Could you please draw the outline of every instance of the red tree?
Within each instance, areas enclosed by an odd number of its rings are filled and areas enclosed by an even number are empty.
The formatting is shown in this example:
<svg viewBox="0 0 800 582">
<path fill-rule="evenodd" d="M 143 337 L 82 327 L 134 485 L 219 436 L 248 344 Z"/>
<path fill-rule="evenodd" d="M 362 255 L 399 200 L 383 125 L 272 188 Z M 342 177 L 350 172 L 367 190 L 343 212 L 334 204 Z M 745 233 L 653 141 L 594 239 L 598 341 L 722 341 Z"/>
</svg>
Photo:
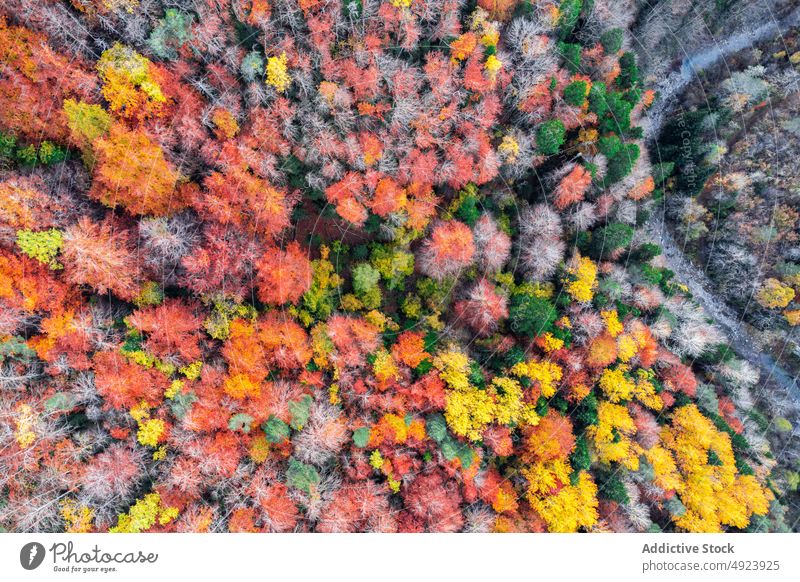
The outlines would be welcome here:
<svg viewBox="0 0 800 582">
<path fill-rule="evenodd" d="M 76 285 L 87 285 L 93 288 L 99 293 L 111 292 L 125 300 L 132 300 L 139 291 L 137 260 L 133 252 L 129 233 L 110 220 L 97 223 L 84 216 L 78 222 L 67 229 L 64 235 L 64 242 L 61 258 L 67 280 Z"/>
<path fill-rule="evenodd" d="M 462 497 L 457 484 L 443 476 L 439 471 L 418 475 L 411 484 L 404 488 L 402 495 L 408 514 L 402 516 L 401 531 L 422 531 L 446 533 L 459 531 L 464 523 L 464 518 L 460 508 Z"/>
<path fill-rule="evenodd" d="M 312 275 L 311 265 L 306 254 L 297 242 L 293 240 L 284 251 L 277 247 L 269 248 L 256 264 L 257 270 L 256 285 L 259 299 L 266 303 L 274 305 L 281 305 L 288 302 L 296 303 L 311 285 Z"/>
<path fill-rule="evenodd" d="M 466 224 L 455 220 L 451 220 L 435 226 L 429 238 L 425 240 L 418 254 L 418 262 L 420 270 L 425 274 L 436 279 L 443 279 L 449 276 L 455 275 L 462 269 L 470 265 L 475 253 L 475 249 L 472 232 Z"/>
<path fill-rule="evenodd" d="M 176 354 L 187 361 L 199 359 L 201 353 L 199 343 L 202 319 L 196 315 L 197 306 L 186 303 L 178 299 L 167 299 L 162 305 L 154 307 L 147 307 L 136 311 L 128 318 L 128 323 L 137 329 L 147 334 L 145 346 L 150 353 L 162 359 Z"/>
<path fill-rule="evenodd" d="M 454 307 L 455 313 L 459 320 L 463 321 L 477 334 L 483 336 L 489 335 L 496 330 L 500 322 L 508 316 L 507 302 L 505 297 L 497 293 L 495 287 L 483 277 L 470 290 L 467 299 L 457 302 Z"/>
<path fill-rule="evenodd" d="M 559 210 L 563 210 L 573 204 L 582 200 L 584 195 L 591 184 L 592 180 L 591 174 L 581 165 L 576 165 L 560 182 L 554 192 L 554 204 Z"/>
<path fill-rule="evenodd" d="M 144 367 L 128 361 L 123 355 L 115 351 L 101 351 L 94 356 L 93 361 L 97 391 L 102 396 L 110 407 L 121 409 L 130 409 L 145 400 L 152 406 L 156 406 L 161 402 L 164 390 L 168 387 L 169 383 L 166 376 L 156 370 Z"/>
</svg>

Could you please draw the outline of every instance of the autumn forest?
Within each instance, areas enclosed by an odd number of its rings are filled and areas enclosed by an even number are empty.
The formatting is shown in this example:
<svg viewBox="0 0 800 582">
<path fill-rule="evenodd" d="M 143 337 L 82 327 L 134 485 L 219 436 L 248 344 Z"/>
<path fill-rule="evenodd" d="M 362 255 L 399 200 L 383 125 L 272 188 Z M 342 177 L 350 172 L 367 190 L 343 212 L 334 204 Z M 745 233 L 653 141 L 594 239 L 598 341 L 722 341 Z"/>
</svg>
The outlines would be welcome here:
<svg viewBox="0 0 800 582">
<path fill-rule="evenodd" d="M 695 300 L 647 227 L 685 177 L 656 157 L 643 129 L 659 96 L 637 54 L 628 0 L 4 0 L 0 6 L 0 532 L 656 532 L 789 531 L 797 528 L 798 451 L 791 411 L 762 405 L 766 381 Z M 760 291 L 778 326 L 800 325 L 800 304 L 793 303 L 800 276 Z"/>
</svg>

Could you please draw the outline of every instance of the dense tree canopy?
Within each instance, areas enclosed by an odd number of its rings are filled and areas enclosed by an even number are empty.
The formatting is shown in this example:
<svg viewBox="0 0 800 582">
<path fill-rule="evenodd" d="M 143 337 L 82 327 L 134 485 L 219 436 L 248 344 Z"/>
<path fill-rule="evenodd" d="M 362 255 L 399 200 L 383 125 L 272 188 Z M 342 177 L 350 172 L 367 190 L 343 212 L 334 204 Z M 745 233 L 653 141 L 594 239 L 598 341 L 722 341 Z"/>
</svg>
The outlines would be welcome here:
<svg viewBox="0 0 800 582">
<path fill-rule="evenodd" d="M 637 125 L 648 112 L 636 60 L 608 2 L 573 0 L 374 0 L 360 2 L 198 0 L 180 3 L 10 0 L 0 10 L 0 524 L 14 531 L 554 531 L 780 529 L 780 507 L 767 484 L 771 464 L 728 386 L 748 389 L 740 360 L 712 361 L 722 336 L 703 317 L 637 230 L 656 190 Z M 790 292 L 771 283 L 758 297 L 765 306 L 787 305 Z"/>
</svg>

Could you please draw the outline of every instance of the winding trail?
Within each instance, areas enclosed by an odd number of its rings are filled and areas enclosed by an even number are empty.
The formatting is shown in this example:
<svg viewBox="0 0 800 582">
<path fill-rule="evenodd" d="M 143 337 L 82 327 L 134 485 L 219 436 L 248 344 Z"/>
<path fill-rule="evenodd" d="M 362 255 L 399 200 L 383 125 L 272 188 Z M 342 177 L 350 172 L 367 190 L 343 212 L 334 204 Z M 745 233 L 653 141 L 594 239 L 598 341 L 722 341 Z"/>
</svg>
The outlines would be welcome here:
<svg viewBox="0 0 800 582">
<path fill-rule="evenodd" d="M 786 371 L 773 357 L 759 349 L 744 326 L 742 319 L 732 308 L 713 291 L 714 285 L 704 273 L 684 255 L 666 225 L 663 216 L 653 216 L 645 226 L 646 234 L 661 247 L 668 267 L 675 272 L 677 279 L 688 287 L 693 297 L 727 335 L 731 346 L 738 355 L 757 367 L 761 374 L 761 383 L 779 386 L 795 403 L 800 403 L 800 388 L 798 378 Z M 648 113 L 644 136 L 649 143 L 655 140 L 665 120 L 675 107 L 678 98 L 698 73 L 716 65 L 722 60 L 760 41 L 783 32 L 791 27 L 800 25 L 800 5 L 779 21 L 771 21 L 751 30 L 743 30 L 704 50 L 685 58 L 679 70 L 672 73 L 655 87 L 661 96 Z"/>
<path fill-rule="evenodd" d="M 726 335 L 734 351 L 741 357 L 757 367 L 761 373 L 760 380 L 763 384 L 775 384 L 796 402 L 800 403 L 800 389 L 798 379 L 785 370 L 774 358 L 757 347 L 745 328 L 740 316 L 735 313 L 730 306 L 714 293 L 714 285 L 703 272 L 684 255 L 666 226 L 662 217 L 652 217 L 645 227 L 646 233 L 655 242 L 661 246 L 668 268 L 675 272 L 676 278 L 688 287 L 694 299 L 706 312 Z"/>
<path fill-rule="evenodd" d="M 800 5 L 779 21 L 772 20 L 752 30 L 742 30 L 721 41 L 716 42 L 707 48 L 684 58 L 680 68 L 669 75 L 653 87 L 659 93 L 659 98 L 648 111 L 647 119 L 644 125 L 645 137 L 648 141 L 656 139 L 667 115 L 669 115 L 674 107 L 676 99 L 699 73 L 714 66 L 726 58 L 756 43 L 779 34 L 794 26 L 800 25 Z"/>
</svg>

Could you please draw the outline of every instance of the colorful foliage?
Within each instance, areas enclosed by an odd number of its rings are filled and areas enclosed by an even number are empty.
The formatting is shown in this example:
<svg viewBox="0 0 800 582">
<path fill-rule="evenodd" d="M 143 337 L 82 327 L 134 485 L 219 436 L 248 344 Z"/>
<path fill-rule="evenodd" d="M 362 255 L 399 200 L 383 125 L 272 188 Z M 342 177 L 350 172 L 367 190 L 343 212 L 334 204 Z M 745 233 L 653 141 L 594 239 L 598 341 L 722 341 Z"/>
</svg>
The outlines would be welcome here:
<svg viewBox="0 0 800 582">
<path fill-rule="evenodd" d="M 0 530 L 85 532 L 328 532 L 585 531 L 662 529 L 696 531 L 766 527 L 780 513 L 770 491 L 788 480 L 771 474 L 774 461 L 751 426 L 771 423 L 748 405 L 752 371 L 721 347 L 654 246 L 638 232 L 668 178 L 650 173 L 638 126 L 652 99 L 622 29 L 613 28 L 609 3 L 423 0 L 329 3 L 214 0 L 190 3 L 100 1 L 30 3 L 12 0 L 0 16 Z M 796 274 L 790 264 L 755 295 L 760 304 L 796 324 Z M 792 212 L 776 209 L 776 222 L 792 222 Z"/>
</svg>

